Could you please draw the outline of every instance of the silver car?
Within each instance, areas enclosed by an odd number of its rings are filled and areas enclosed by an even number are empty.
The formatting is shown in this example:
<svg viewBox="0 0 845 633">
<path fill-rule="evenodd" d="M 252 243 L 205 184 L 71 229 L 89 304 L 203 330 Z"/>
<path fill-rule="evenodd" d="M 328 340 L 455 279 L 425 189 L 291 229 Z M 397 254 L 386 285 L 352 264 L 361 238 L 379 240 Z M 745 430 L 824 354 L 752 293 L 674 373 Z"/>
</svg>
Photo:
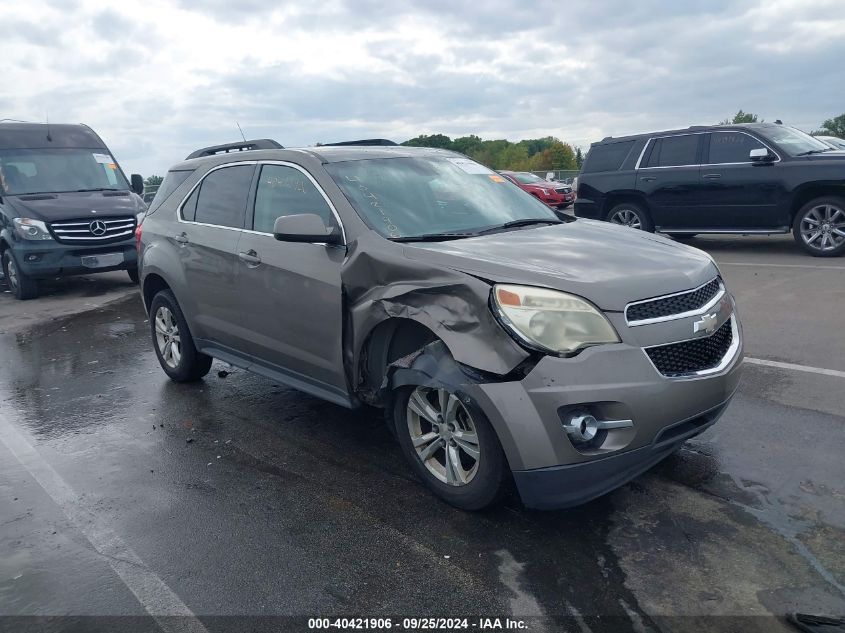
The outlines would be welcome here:
<svg viewBox="0 0 845 633">
<path fill-rule="evenodd" d="M 456 507 L 474 510 L 493 504 L 514 483 L 525 506 L 558 509 L 583 503 L 624 484 L 718 421 L 738 386 L 742 354 L 742 332 L 733 301 L 712 258 L 700 250 L 657 236 L 601 222 L 559 219 L 548 207 L 489 169 L 461 155 L 443 150 L 367 144 L 284 149 L 270 140 L 201 149 L 171 169 L 138 231 L 143 301 L 149 313 L 154 347 L 164 372 L 177 382 L 201 380 L 215 357 L 345 407 L 381 406 L 412 469 L 429 489 Z"/>
</svg>

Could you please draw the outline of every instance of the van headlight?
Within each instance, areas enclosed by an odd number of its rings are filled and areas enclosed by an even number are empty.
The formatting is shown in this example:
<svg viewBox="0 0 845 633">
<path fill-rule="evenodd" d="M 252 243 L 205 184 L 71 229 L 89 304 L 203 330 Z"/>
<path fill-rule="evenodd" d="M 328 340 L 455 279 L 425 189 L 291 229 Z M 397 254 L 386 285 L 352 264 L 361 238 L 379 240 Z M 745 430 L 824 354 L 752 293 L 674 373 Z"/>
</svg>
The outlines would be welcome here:
<svg viewBox="0 0 845 633">
<path fill-rule="evenodd" d="M 39 220 L 27 218 L 14 218 L 13 220 L 15 231 L 22 239 L 29 240 L 51 240 L 53 239 L 49 232 L 45 223 Z"/>
<path fill-rule="evenodd" d="M 582 298 L 566 293 L 544 288 L 503 284 L 496 284 L 493 289 L 493 304 L 502 323 L 516 339 L 532 348 L 557 354 L 569 354 L 589 345 L 616 343 L 621 341 L 612 325 L 597 308 Z"/>
</svg>

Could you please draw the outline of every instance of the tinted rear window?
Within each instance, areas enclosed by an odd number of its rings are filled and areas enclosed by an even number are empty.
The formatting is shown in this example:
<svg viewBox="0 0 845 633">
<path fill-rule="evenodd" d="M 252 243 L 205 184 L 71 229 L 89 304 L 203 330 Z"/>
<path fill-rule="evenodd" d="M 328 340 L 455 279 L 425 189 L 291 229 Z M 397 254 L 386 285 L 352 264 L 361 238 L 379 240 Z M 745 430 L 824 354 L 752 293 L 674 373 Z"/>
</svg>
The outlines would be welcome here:
<svg viewBox="0 0 845 633">
<path fill-rule="evenodd" d="M 183 171 L 169 171 L 160 185 L 153 199 L 150 203 L 148 213 L 152 213 L 169 198 L 172 193 L 193 173 L 193 170 L 185 170 Z"/>
<path fill-rule="evenodd" d="M 653 146 L 646 167 L 663 167 L 693 165 L 697 164 L 697 152 L 700 135 L 696 134 L 674 136 L 658 138 L 652 142 Z"/>
<path fill-rule="evenodd" d="M 611 143 L 593 146 L 590 150 L 584 164 L 582 171 L 585 173 L 618 170 L 630 152 L 635 142 L 634 140 L 615 143 Z"/>
<path fill-rule="evenodd" d="M 254 165 L 241 165 L 219 169 L 208 174 L 201 184 L 196 210 L 195 221 L 201 223 L 242 229 L 247 199 L 254 169 Z"/>
</svg>

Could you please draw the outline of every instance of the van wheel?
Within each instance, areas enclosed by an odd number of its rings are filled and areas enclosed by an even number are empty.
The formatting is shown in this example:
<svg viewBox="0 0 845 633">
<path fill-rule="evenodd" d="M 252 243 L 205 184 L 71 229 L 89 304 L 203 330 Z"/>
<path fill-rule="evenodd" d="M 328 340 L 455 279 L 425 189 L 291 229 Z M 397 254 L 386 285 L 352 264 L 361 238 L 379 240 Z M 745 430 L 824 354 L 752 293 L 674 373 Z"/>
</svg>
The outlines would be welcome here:
<svg viewBox="0 0 845 633">
<path fill-rule="evenodd" d="M 607 221 L 616 224 L 632 228 L 649 232 L 654 232 L 654 227 L 652 221 L 647 211 L 640 204 L 632 202 L 624 202 L 613 207 L 608 214 Z"/>
<path fill-rule="evenodd" d="M 464 395 L 459 395 L 445 388 L 419 387 L 404 387 L 397 391 L 393 404 L 393 421 L 401 448 L 412 468 L 430 490 L 450 504 L 463 510 L 479 510 L 496 502 L 506 490 L 509 475 L 506 458 L 496 435 L 483 413 Z"/>
<path fill-rule="evenodd" d="M 133 283 L 138 284 L 139 282 L 139 271 L 137 267 L 133 267 L 126 270 L 130 279 Z"/>
<path fill-rule="evenodd" d="M 15 297 L 20 300 L 27 300 L 36 298 L 39 294 L 37 281 L 19 270 L 15 261 L 10 252 L 7 251 L 2 254 L 2 265 L 5 276 L 10 289 Z"/>
<path fill-rule="evenodd" d="M 667 235 L 677 241 L 683 242 L 688 241 L 697 236 L 697 233 L 668 233 Z"/>
<path fill-rule="evenodd" d="M 804 205 L 798 212 L 793 223 L 793 235 L 795 240 L 805 251 L 814 256 L 821 257 L 831 257 L 843 255 L 845 251 L 845 199 L 838 197 L 831 196 L 817 198 Z"/>
<path fill-rule="evenodd" d="M 209 372 L 212 364 L 212 357 L 198 352 L 195 346 L 186 321 L 174 296 L 170 290 L 162 290 L 153 297 L 150 309 L 150 321 L 153 344 L 161 367 L 170 378 L 176 382 L 191 382 L 199 380 Z"/>
</svg>

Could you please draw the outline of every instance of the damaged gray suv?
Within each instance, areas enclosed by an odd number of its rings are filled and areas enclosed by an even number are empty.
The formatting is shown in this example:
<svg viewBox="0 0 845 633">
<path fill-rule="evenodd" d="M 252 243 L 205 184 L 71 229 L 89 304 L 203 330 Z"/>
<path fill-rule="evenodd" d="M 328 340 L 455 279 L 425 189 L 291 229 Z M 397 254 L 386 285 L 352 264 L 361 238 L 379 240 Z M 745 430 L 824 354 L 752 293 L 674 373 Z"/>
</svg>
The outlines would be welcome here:
<svg viewBox="0 0 845 633">
<path fill-rule="evenodd" d="M 738 385 L 742 354 L 741 329 L 732 300 L 712 259 L 701 251 L 655 235 L 586 219 L 561 220 L 545 205 L 486 167 L 452 152 L 368 142 L 289 150 L 267 140 L 202 149 L 171 169 L 138 232 L 142 295 L 150 318 L 153 346 L 163 369 L 174 381 L 195 381 L 207 374 L 214 357 L 350 409 L 369 404 L 383 408 L 409 464 L 429 489 L 456 507 L 475 510 L 495 502 L 513 482 L 526 507 L 561 508 L 585 502 L 626 483 L 717 421 Z"/>
</svg>

